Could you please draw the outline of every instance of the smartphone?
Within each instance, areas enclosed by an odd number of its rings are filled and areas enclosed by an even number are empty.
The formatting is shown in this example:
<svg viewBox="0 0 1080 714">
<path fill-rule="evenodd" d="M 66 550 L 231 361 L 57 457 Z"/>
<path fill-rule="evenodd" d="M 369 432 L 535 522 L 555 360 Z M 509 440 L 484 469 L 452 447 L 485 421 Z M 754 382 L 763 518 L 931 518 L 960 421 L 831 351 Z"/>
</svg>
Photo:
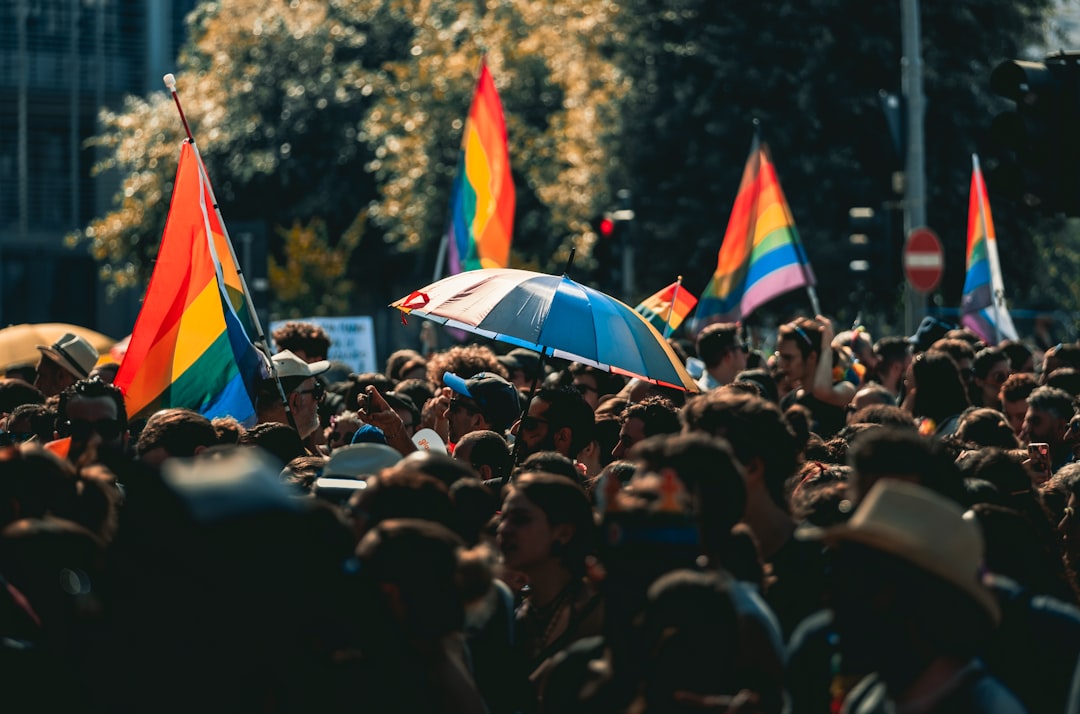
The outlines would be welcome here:
<svg viewBox="0 0 1080 714">
<path fill-rule="evenodd" d="M 1048 443 L 1038 442 L 1034 442 L 1028 445 L 1028 457 L 1034 470 L 1048 479 L 1051 474 L 1050 449 Z"/>
</svg>

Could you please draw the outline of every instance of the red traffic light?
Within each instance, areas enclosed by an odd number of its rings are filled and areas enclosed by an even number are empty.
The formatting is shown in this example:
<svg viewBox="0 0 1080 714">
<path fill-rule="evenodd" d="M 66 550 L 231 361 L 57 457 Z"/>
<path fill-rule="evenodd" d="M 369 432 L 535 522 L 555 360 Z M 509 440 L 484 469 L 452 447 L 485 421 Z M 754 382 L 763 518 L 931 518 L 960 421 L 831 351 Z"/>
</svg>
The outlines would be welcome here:
<svg viewBox="0 0 1080 714">
<path fill-rule="evenodd" d="M 616 227 L 615 222 L 612 218 L 605 216 L 599 221 L 599 232 L 602 238 L 610 238 L 614 235 Z"/>
</svg>

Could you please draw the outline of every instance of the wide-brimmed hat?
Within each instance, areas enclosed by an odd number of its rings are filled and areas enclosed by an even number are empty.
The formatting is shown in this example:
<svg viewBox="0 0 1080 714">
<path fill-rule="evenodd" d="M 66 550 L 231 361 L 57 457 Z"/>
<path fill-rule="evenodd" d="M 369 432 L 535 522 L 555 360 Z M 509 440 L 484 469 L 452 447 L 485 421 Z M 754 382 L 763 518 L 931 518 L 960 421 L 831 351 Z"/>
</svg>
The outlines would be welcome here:
<svg viewBox="0 0 1080 714">
<path fill-rule="evenodd" d="M 85 379 L 94 368 L 99 358 L 99 353 L 86 339 L 71 333 L 66 333 L 51 346 L 38 346 L 38 350 L 57 364 L 78 378 Z"/>
<path fill-rule="evenodd" d="M 830 545 L 846 542 L 855 542 L 904 560 L 959 589 L 974 600 L 997 622 L 1000 618 L 1000 609 L 992 593 L 981 581 L 980 575 L 983 563 L 984 542 L 978 523 L 953 502 L 924 487 L 897 479 L 886 478 L 877 481 L 847 523 L 821 529 L 804 527 L 798 531 L 799 537 L 806 539 L 819 539 Z"/>
<path fill-rule="evenodd" d="M 379 473 L 383 469 L 394 465 L 402 458 L 402 454 L 392 447 L 385 444 L 367 442 L 347 445 L 334 449 L 323 470 L 323 476 L 332 477 L 362 478 Z"/>
<path fill-rule="evenodd" d="M 307 378 L 323 374 L 331 368 L 331 362 L 327 360 L 322 360 L 310 363 L 306 362 L 290 350 L 283 350 L 273 355 L 272 359 L 274 363 L 278 378 L 299 377 Z"/>
</svg>

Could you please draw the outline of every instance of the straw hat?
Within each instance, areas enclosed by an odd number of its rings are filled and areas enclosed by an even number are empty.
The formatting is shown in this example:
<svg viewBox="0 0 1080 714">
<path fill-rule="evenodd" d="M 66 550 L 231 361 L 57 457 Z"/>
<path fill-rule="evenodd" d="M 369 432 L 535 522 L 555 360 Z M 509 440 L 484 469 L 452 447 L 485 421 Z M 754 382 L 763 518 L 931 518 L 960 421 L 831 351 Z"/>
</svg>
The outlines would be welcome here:
<svg viewBox="0 0 1080 714">
<path fill-rule="evenodd" d="M 80 379 L 85 379 L 94 368 L 99 358 L 99 353 L 86 339 L 71 333 L 66 333 L 51 346 L 40 346 L 36 348 L 61 367 Z"/>
<path fill-rule="evenodd" d="M 884 478 L 874 485 L 848 522 L 825 529 L 799 529 L 800 538 L 822 540 L 830 546 L 844 541 L 859 543 L 902 559 L 956 587 L 976 601 L 996 622 L 1000 620 L 1000 609 L 992 593 L 980 581 L 984 550 L 983 538 L 977 522 L 953 502 L 924 487 L 896 479 Z"/>
</svg>

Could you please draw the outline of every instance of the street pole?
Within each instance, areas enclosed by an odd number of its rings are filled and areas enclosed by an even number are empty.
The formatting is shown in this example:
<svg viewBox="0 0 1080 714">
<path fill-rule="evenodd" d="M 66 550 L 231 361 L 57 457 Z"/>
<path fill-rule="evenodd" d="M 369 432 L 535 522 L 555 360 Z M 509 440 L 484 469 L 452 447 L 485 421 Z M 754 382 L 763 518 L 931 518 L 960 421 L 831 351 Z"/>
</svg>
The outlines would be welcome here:
<svg viewBox="0 0 1080 714">
<path fill-rule="evenodd" d="M 636 287 L 635 286 L 635 258 L 636 224 L 631 190 L 627 189 L 622 189 L 617 192 L 618 203 L 619 209 L 613 213 L 614 220 L 623 222 L 625 226 L 624 230 L 620 231 L 622 238 L 622 286 L 623 300 L 630 304 L 634 304 Z"/>
<path fill-rule="evenodd" d="M 905 240 L 914 228 L 926 226 L 925 169 L 924 138 L 925 101 L 923 93 L 923 74 L 920 43 L 921 39 L 919 0 L 901 0 L 903 57 L 901 62 L 903 87 L 907 108 L 907 135 L 905 168 L 904 235 Z M 926 312 L 926 297 L 913 290 L 910 285 L 905 285 L 905 334 L 911 334 Z"/>
</svg>

